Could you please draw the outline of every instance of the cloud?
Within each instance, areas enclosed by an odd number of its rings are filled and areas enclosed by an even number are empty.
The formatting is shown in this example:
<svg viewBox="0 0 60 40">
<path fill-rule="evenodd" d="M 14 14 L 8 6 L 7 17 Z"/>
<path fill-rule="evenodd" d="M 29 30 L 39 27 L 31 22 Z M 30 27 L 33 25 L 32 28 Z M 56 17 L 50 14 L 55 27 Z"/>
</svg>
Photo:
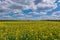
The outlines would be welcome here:
<svg viewBox="0 0 60 40">
<path fill-rule="evenodd" d="M 6 19 L 9 19 L 9 18 L 12 19 L 13 18 L 14 19 L 14 17 L 16 17 L 16 19 L 33 19 L 33 15 L 46 15 L 48 11 L 49 12 L 49 11 L 52 11 L 52 10 L 57 8 L 57 3 L 55 3 L 56 2 L 56 0 L 19 0 L 17 1 L 17 0 L 2 0 L 0 1 L 0 15 L 4 15 L 2 17 L 0 17 L 0 20 L 2 18 L 4 19 L 6 18 Z M 25 14 L 23 14 L 23 10 L 27 10 L 30 9 L 33 10 L 33 12 L 30 12 L 27 14 L 25 13 Z M 13 15 L 12 16 L 9 16 L 5 14 L 9 14 L 10 12 L 13 12 Z M 5 16 L 4 16 L 5 15 Z"/>
<path fill-rule="evenodd" d="M 9 9 L 4 8 L 0 8 L 0 15 L 8 14 L 10 11 Z"/>
<path fill-rule="evenodd" d="M 58 3 L 60 3 L 60 0 L 58 0 Z"/>
<path fill-rule="evenodd" d="M 49 15 L 44 15 L 40 17 L 42 21 L 43 20 L 60 20 L 60 11 L 55 11 L 57 12 L 53 12 L 52 15 L 48 16 Z"/>
<path fill-rule="evenodd" d="M 52 12 L 52 16 L 60 17 L 60 11 L 58 11 L 53 13 Z"/>
<path fill-rule="evenodd" d="M 46 12 L 32 12 L 28 13 L 28 15 L 46 15 L 48 13 Z"/>
<path fill-rule="evenodd" d="M 53 9 L 57 8 L 57 5 L 55 4 L 48 4 L 42 3 L 41 5 L 41 3 L 37 5 L 37 10 L 40 10 L 48 12 L 53 10 Z"/>
<path fill-rule="evenodd" d="M 15 19 L 11 16 L 7 15 L 8 16 L 4 15 L 0 17 L 1 20 L 10 20 L 13 19 L 11 20 Z"/>
</svg>

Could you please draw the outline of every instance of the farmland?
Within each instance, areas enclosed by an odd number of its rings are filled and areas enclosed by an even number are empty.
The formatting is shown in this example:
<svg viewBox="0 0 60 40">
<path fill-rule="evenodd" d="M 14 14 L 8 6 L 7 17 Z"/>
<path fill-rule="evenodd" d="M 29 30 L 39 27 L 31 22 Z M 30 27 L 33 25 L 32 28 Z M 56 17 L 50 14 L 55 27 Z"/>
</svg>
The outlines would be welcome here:
<svg viewBox="0 0 60 40">
<path fill-rule="evenodd" d="M 56 21 L 58 22 L 54 21 L 28 21 L 24 20 L 26 21 L 0 21 L 0 40 L 60 40 L 60 22 Z"/>
</svg>

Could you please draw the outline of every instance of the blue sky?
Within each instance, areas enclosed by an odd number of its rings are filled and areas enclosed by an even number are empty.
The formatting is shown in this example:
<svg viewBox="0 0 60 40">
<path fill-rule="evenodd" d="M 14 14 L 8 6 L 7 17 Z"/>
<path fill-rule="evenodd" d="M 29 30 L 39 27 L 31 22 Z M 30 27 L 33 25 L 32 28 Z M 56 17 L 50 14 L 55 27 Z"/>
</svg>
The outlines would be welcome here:
<svg viewBox="0 0 60 40">
<path fill-rule="evenodd" d="M 15 0 L 0 0 L 0 20 L 60 20 L 60 0 L 17 0 L 19 1 Z"/>
</svg>

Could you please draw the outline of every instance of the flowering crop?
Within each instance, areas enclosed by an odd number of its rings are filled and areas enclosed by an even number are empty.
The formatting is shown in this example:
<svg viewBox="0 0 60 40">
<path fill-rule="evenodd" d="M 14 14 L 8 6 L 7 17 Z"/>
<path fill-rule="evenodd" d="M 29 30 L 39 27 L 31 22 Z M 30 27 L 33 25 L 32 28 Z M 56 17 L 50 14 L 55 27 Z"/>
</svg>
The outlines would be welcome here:
<svg viewBox="0 0 60 40">
<path fill-rule="evenodd" d="M 15 22 L 11 22 L 7 21 L 9 22 L 0 22 L 0 40 L 60 40 L 60 22 L 56 22 L 46 21 L 21 21 Z"/>
</svg>

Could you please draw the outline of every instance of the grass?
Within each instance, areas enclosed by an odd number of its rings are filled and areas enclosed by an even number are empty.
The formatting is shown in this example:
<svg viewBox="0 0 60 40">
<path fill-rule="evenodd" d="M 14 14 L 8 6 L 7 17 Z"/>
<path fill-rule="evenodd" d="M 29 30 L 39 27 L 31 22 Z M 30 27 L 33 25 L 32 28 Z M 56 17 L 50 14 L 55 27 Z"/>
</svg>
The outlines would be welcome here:
<svg viewBox="0 0 60 40">
<path fill-rule="evenodd" d="M 23 21 L 0 21 L 0 40 L 60 40 L 60 22 L 48 21 L 28 21 L 30 20 L 26 21 L 27 20 Z"/>
</svg>

